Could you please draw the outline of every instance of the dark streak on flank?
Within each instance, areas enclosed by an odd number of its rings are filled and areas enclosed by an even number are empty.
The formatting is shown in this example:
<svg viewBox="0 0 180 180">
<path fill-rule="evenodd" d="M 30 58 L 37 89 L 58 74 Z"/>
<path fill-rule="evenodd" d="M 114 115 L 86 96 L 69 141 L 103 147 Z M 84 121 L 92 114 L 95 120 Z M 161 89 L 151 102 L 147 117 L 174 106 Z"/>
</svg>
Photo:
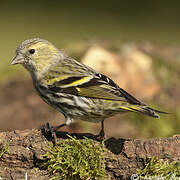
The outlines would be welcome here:
<svg viewBox="0 0 180 180">
<path fill-rule="evenodd" d="M 61 107 L 65 107 L 69 109 L 78 109 L 84 112 L 86 112 L 85 109 L 79 106 L 76 106 L 65 103 L 59 103 L 61 102 L 57 103 L 57 106 Z"/>
</svg>

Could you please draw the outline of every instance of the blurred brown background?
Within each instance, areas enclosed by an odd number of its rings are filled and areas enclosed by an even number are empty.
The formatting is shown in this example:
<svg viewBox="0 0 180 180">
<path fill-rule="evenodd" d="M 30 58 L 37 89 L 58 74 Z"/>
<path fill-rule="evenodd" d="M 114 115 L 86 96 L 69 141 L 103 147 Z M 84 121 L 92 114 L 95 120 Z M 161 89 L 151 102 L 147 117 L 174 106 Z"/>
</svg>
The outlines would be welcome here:
<svg viewBox="0 0 180 180">
<path fill-rule="evenodd" d="M 37 128 L 49 121 L 53 126 L 63 122 L 64 117 L 44 103 L 38 96 L 33 89 L 31 80 L 28 73 L 20 66 L 11 66 L 10 64 L 15 54 L 16 47 L 23 41 L 30 38 L 39 37 L 48 40 L 54 44 L 69 55 L 84 63 L 109 76 L 114 80 L 123 88 L 151 106 L 160 110 L 171 112 L 171 115 L 162 115 L 160 119 L 154 119 L 133 113 L 115 116 L 105 121 L 105 129 L 107 136 L 142 138 L 171 136 L 180 132 L 180 84 L 179 80 L 180 76 L 180 1 L 119 1 L 115 0 L 93 1 L 48 1 L 44 0 L 34 1 L 15 1 L 1 1 L 0 8 L 0 92 L 0 131 L 8 130 L 32 128 Z M 89 132 L 98 133 L 100 125 L 86 122 L 80 122 L 65 129 L 74 132 Z"/>
</svg>

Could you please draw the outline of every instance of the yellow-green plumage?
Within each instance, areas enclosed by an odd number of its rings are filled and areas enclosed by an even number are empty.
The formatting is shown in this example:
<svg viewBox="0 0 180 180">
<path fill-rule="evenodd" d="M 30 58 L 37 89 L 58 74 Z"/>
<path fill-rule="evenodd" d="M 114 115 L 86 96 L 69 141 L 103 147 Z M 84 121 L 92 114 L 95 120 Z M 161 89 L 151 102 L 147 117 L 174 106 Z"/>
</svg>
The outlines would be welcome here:
<svg viewBox="0 0 180 180">
<path fill-rule="evenodd" d="M 83 120 L 93 122 L 97 122 L 102 121 L 106 118 L 121 112 L 138 112 L 157 118 L 158 116 L 156 113 L 160 112 L 149 107 L 132 96 L 122 89 L 109 78 L 104 75 L 97 72 L 85 65 L 78 62 L 72 58 L 67 56 L 46 40 L 37 38 L 24 41 L 16 50 L 16 56 L 12 63 L 13 64 L 22 64 L 31 74 L 34 86 L 40 96 L 46 102 L 64 114 L 66 120 L 66 124 L 70 123 L 74 120 Z"/>
</svg>

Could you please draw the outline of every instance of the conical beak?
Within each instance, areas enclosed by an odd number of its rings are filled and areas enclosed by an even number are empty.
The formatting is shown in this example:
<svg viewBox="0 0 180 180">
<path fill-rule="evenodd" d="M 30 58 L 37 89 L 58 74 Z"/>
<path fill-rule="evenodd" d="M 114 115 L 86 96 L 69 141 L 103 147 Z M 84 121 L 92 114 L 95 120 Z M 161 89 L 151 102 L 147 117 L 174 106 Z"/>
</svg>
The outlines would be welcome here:
<svg viewBox="0 0 180 180">
<path fill-rule="evenodd" d="M 23 64 L 24 62 L 24 57 L 20 54 L 18 54 L 18 56 L 17 54 L 11 63 L 11 65 L 19 64 Z"/>
</svg>

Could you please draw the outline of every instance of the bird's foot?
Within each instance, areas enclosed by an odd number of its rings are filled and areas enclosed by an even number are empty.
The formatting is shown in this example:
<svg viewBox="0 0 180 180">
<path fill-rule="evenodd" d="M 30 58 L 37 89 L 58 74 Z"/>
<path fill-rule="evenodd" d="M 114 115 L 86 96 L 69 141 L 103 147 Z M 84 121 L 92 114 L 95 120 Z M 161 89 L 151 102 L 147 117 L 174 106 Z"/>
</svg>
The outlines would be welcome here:
<svg viewBox="0 0 180 180">
<path fill-rule="evenodd" d="M 51 140 L 54 146 L 58 143 L 57 142 L 56 130 L 53 126 L 52 128 L 49 123 L 46 123 L 46 125 L 43 125 L 40 129 L 43 135 L 49 140 Z"/>
<path fill-rule="evenodd" d="M 99 141 L 103 141 L 105 139 L 105 135 L 104 130 L 102 130 L 98 133 L 100 134 L 94 135 L 94 139 Z"/>
<path fill-rule="evenodd" d="M 57 130 L 67 125 L 68 124 L 64 123 L 60 125 L 54 127 L 54 130 Z"/>
</svg>

